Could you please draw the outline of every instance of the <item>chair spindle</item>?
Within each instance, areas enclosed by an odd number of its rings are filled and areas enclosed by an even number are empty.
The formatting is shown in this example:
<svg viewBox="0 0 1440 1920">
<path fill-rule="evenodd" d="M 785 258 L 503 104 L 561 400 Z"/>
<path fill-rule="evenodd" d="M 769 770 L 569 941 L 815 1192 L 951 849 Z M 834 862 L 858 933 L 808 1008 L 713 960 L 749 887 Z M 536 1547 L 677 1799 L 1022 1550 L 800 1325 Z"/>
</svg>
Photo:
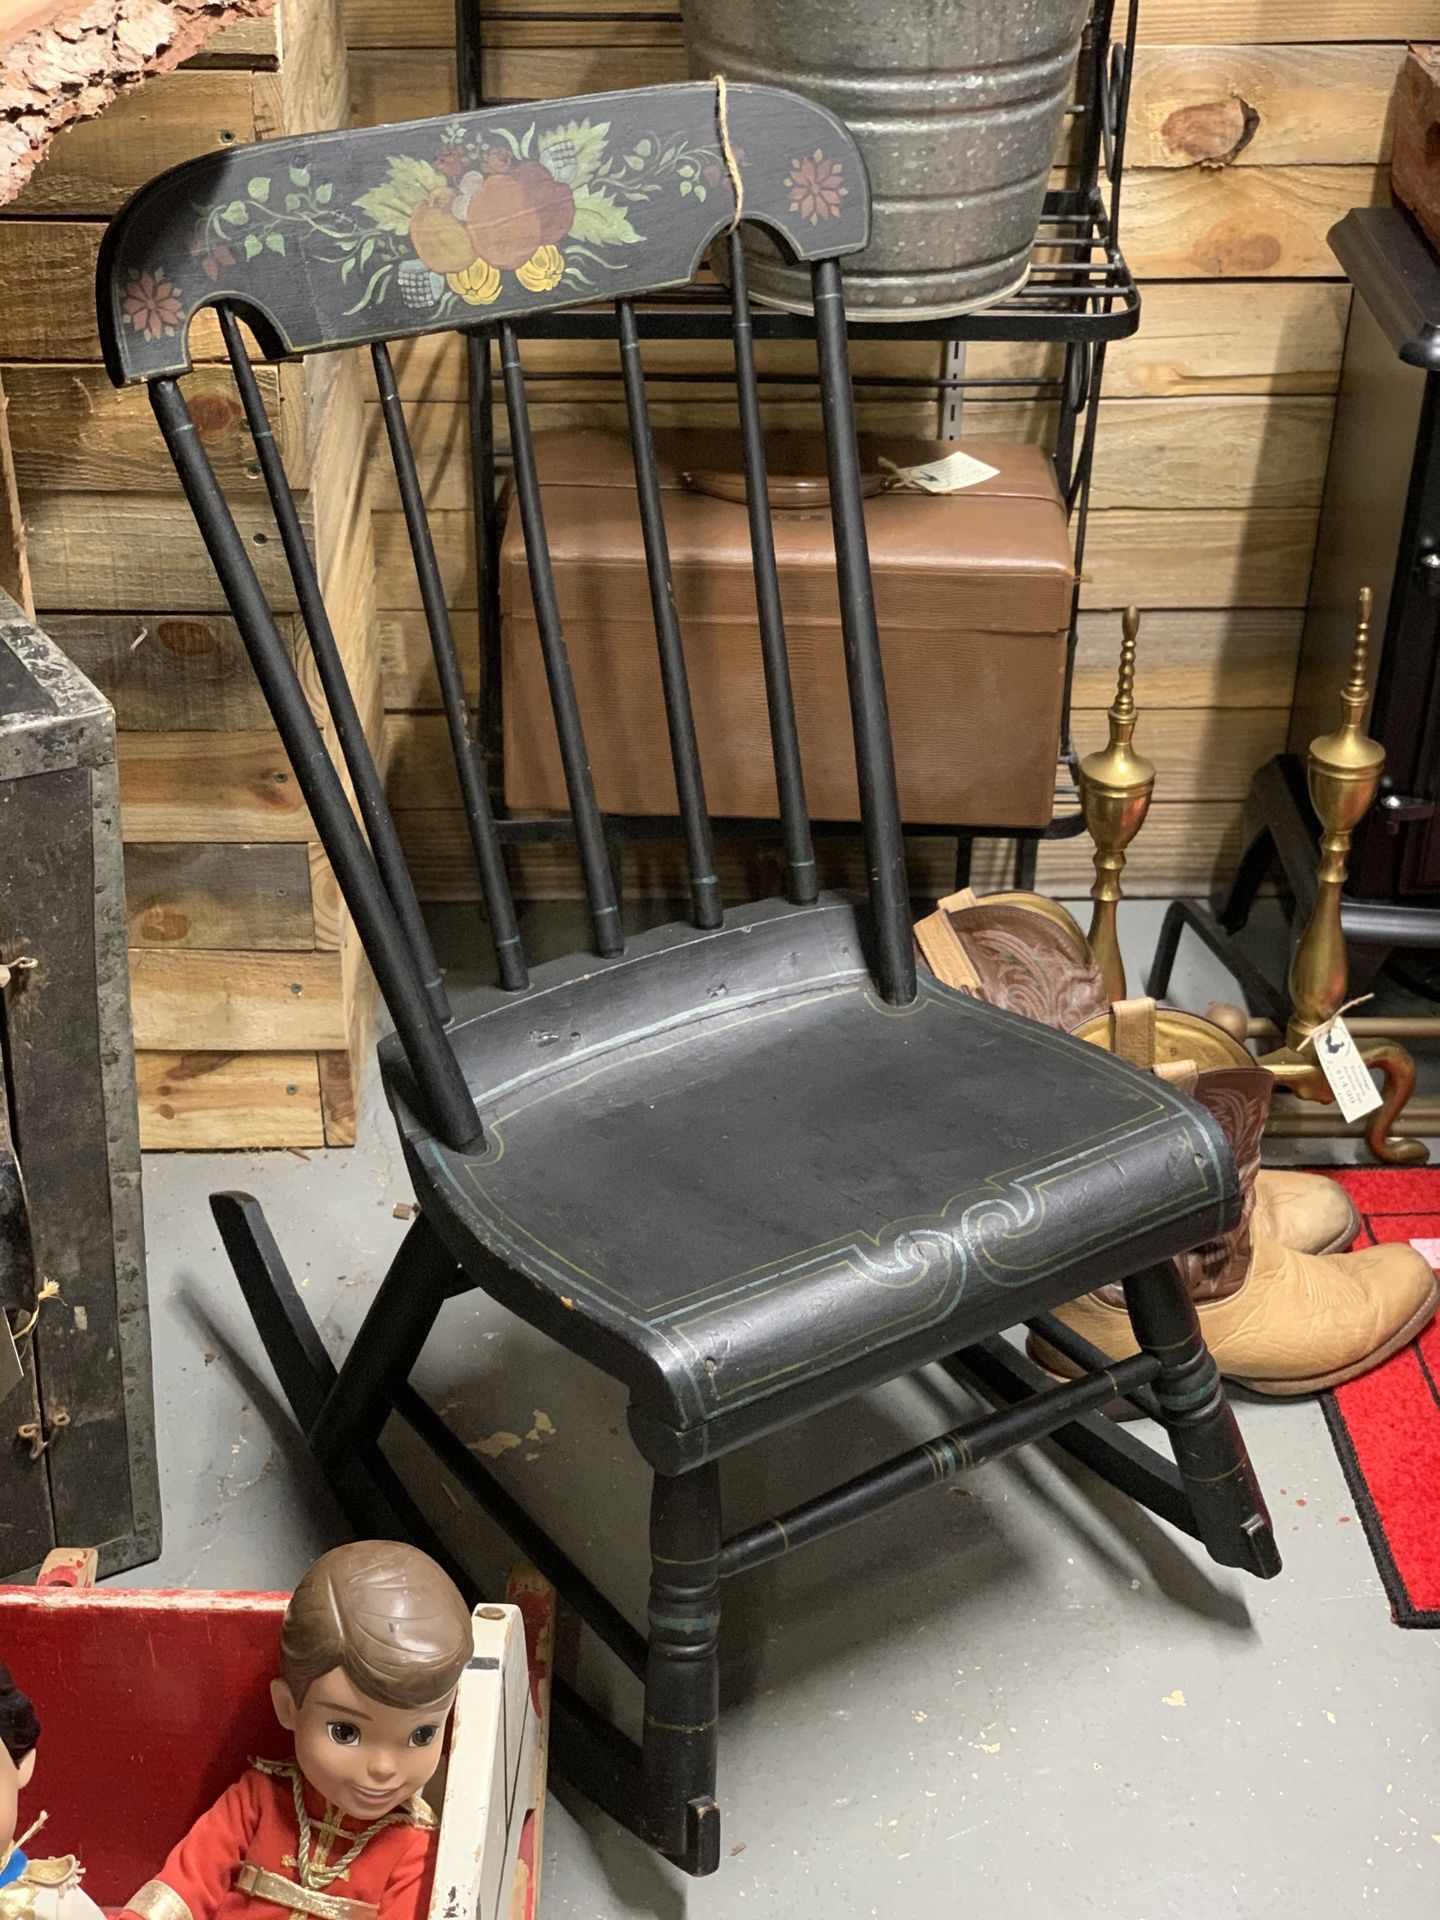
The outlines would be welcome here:
<svg viewBox="0 0 1440 1920">
<path fill-rule="evenodd" d="M 316 667 L 380 877 L 402 927 L 436 1014 L 445 1023 L 451 1018 L 448 999 L 391 814 L 344 667 L 283 462 L 234 312 L 222 303 L 218 310 L 222 333 L 287 560 Z"/>
<path fill-rule="evenodd" d="M 737 376 L 737 397 L 747 485 L 747 500 L 762 661 L 780 815 L 788 868 L 790 901 L 798 905 L 813 905 L 818 897 L 818 875 L 808 815 L 776 559 L 743 244 L 738 228 L 729 237 L 733 341 Z"/>
<path fill-rule="evenodd" d="M 833 257 L 813 263 L 812 282 L 842 629 L 854 737 L 858 783 L 875 936 L 878 982 L 883 997 L 895 1005 L 914 1001 L 917 983 L 897 786 L 860 483 L 840 265 Z"/>
<path fill-rule="evenodd" d="M 723 915 L 692 704 L 675 599 L 674 585 L 634 310 L 630 300 L 616 301 L 622 372 L 636 478 L 638 500 L 675 783 L 690 872 L 693 924 L 705 930 L 721 926 Z"/>
<path fill-rule="evenodd" d="M 591 914 L 596 953 L 604 957 L 624 952 L 623 929 L 609 862 L 603 821 L 596 798 L 586 742 L 565 641 L 544 519 L 531 423 L 517 338 L 508 321 L 499 326 L 500 350 L 517 499 L 521 517 L 533 601 L 584 882 Z"/>
<path fill-rule="evenodd" d="M 387 343 L 377 342 L 371 348 L 382 409 L 440 688 L 455 767 L 502 986 L 518 991 L 528 986 L 528 973 L 481 756 L 464 687 L 444 591 L 409 434 Z"/>
<path fill-rule="evenodd" d="M 242 539 L 175 378 L 162 376 L 149 384 L 152 407 L 281 738 L 415 1076 L 419 1098 L 440 1136 L 456 1151 L 478 1148 L 483 1138 L 475 1106 L 359 824 L 350 805 Z"/>
</svg>

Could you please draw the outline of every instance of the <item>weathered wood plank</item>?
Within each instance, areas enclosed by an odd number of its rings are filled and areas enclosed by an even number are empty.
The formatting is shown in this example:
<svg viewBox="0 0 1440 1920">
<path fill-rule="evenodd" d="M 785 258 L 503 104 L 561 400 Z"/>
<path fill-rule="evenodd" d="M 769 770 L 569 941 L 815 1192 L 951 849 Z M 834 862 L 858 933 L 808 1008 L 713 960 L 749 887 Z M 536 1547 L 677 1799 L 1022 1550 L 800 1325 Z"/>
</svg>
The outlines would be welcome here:
<svg viewBox="0 0 1440 1920">
<path fill-rule="evenodd" d="M 305 950 L 315 947 L 309 850 L 304 844 L 128 844 L 124 854 L 130 946 L 222 950 Z"/>
<path fill-rule="evenodd" d="M 134 948 L 130 950 L 131 991 L 136 1047 L 170 1052 L 192 1047 L 210 1051 L 286 1051 L 344 1047 L 348 1040 L 338 955 L 331 953 L 212 952 Z"/>
<path fill-rule="evenodd" d="M 228 616 L 208 615 L 46 613 L 46 625 L 53 638 L 113 703 L 121 730 L 153 732 L 268 729 L 269 713 L 235 624 Z M 279 626 L 293 651 L 299 646 L 298 620 L 284 615 Z"/>
<path fill-rule="evenodd" d="M 121 733 L 118 741 L 123 834 L 127 842 L 309 841 L 315 838 L 312 823 L 277 737 L 271 732 Z"/>
<path fill-rule="evenodd" d="M 1232 167 L 1215 170 L 1159 168 L 1128 174 L 1125 185 L 1124 248 L 1131 267 L 1141 277 L 1175 278 L 1337 277 L 1338 264 L 1325 241 L 1330 227 L 1352 207 L 1384 204 L 1388 198 L 1387 178 L 1381 168 L 1358 166 L 1299 166 L 1282 168 Z"/>
<path fill-rule="evenodd" d="M 1134 336 L 1111 345 L 1107 352 L 1104 392 L 1112 397 L 1173 397 L 1257 393 L 1334 393 L 1337 382 L 1350 296 L 1348 285 L 1318 281 L 1188 281 L 1144 285 L 1142 291 L 1141 326 Z M 967 368 L 982 375 L 1003 366 L 999 349 L 977 346 L 968 350 Z"/>
<path fill-rule="evenodd" d="M 1196 30 L 1203 25 L 1203 38 L 1217 44 L 1403 41 L 1440 36 L 1440 4 L 1435 0 L 1206 0 L 1203 14 L 1198 13 L 1193 0 L 1144 0 L 1139 13 L 1139 38 L 1155 44 L 1184 44 L 1200 37 Z"/>
<path fill-rule="evenodd" d="M 1136 53 L 1125 159 L 1128 168 L 1230 165 L 1375 164 L 1389 159 L 1391 100 L 1403 50 L 1393 45 L 1269 46 L 1147 46 Z"/>
<path fill-rule="evenodd" d="M 385 705 L 388 710 L 440 710 L 440 697 L 430 641 L 423 614 L 417 610 L 388 610 L 377 615 L 377 638 L 382 660 Z M 479 678 L 478 612 L 457 609 L 452 616 L 454 636 L 466 685 L 472 699 L 476 697 Z"/>
<path fill-rule="evenodd" d="M 1096 607 L 1128 605 L 1183 608 L 1228 606 L 1291 607 L 1304 605 L 1318 514 L 1311 508 L 1266 507 L 1247 512 L 1235 509 L 1160 511 L 1119 508 L 1096 511 L 1091 516 L 1081 604 Z M 418 592 L 401 514 L 376 512 L 377 606 L 385 612 L 417 607 Z M 467 610 L 476 607 L 474 558 L 468 513 L 441 509 L 431 516 L 441 577 L 450 605 Z"/>
<path fill-rule="evenodd" d="M 1135 687 L 1142 715 L 1160 708 L 1274 708 L 1289 712 L 1303 617 L 1301 610 L 1255 610 L 1222 608 L 1198 611 L 1146 610 L 1142 616 Z M 1076 708 L 1104 709 L 1113 697 L 1121 626 L 1114 612 L 1087 612 L 1080 615 L 1073 697 Z"/>
<path fill-rule="evenodd" d="M 231 66 L 265 71 L 275 67 L 280 59 L 283 7 L 278 5 L 260 18 L 237 20 L 212 38 L 202 51 L 185 63 L 189 69 Z"/>
<path fill-rule="evenodd" d="M 1189 400 L 1103 400 L 1099 411 L 1091 498 L 1095 507 L 1206 508 L 1318 507 L 1323 490 L 1333 411 L 1331 399 L 1302 397 L 1206 397 Z M 994 431 L 986 411 L 984 420 L 967 422 L 968 430 L 985 436 Z"/>
<path fill-rule="evenodd" d="M 678 45 L 663 47 L 600 44 L 547 47 L 497 47 L 484 50 L 483 71 L 486 98 L 493 104 L 509 100 L 549 100 L 634 86 L 656 85 L 687 79 L 684 57 Z M 351 52 L 352 124 L 366 126 L 446 112 L 455 106 L 454 58 L 443 48 L 417 50 L 407 43 L 402 49 Z"/>
<path fill-rule="evenodd" d="M 539 7 L 535 17 L 516 17 L 488 7 L 481 9 L 485 42 L 501 47 L 576 45 L 603 34 L 610 45 L 631 47 L 679 44 L 680 19 L 654 0 L 622 0 L 620 5 L 607 5 L 599 22 L 590 23 L 571 6 L 567 13 L 547 20 Z M 393 0 L 346 0 L 344 16 L 347 41 L 352 49 L 404 47 L 448 47 L 453 44 L 454 25 L 441 0 L 417 0 L 398 17 Z"/>
<path fill-rule="evenodd" d="M 1250 511 L 1154 512 L 1115 508 L 1091 515 L 1081 590 L 1083 607 L 1118 607 L 1129 603 L 1160 608 L 1229 607 L 1300 607 L 1305 603 L 1319 513 L 1308 508 L 1261 508 Z"/>
<path fill-rule="evenodd" d="M 1242 808 L 1238 801 L 1177 801 L 1158 798 L 1130 853 L 1124 884 L 1130 897 L 1209 892 L 1219 876 L 1231 870 L 1237 850 Z M 473 901 L 479 896 L 462 812 L 455 810 L 398 810 L 397 822 L 421 898 L 434 901 Z M 740 901 L 784 891 L 784 865 L 780 847 L 722 836 L 717 845 L 717 868 L 725 898 Z M 632 899 L 685 899 L 686 873 L 683 849 L 678 843 L 649 841 L 627 844 L 623 853 L 625 895 Z M 584 893 L 573 854 L 561 846 L 533 845 L 515 851 L 516 894 L 525 899 L 579 899 Z M 1093 876 L 1088 838 L 1082 836 L 1040 844 L 1037 885 L 1055 895 L 1075 895 L 1087 891 Z M 935 897 L 953 888 L 954 840 L 938 836 L 911 836 L 906 850 L 915 893 Z M 859 841 L 825 838 L 816 843 L 823 886 L 864 886 L 865 866 Z M 983 889 L 1009 885 L 1011 847 L 1003 842 L 976 846 L 974 883 Z"/>
<path fill-rule="evenodd" d="M 1432 0 L 1417 5 L 1404 0 L 1260 0 L 1210 0 L 1199 18 L 1191 0 L 1145 0 L 1138 17 L 1141 43 L 1182 46 L 1201 37 L 1219 44 L 1404 41 L 1440 37 L 1440 7 Z M 605 6 L 603 19 L 591 25 L 576 17 L 575 0 L 534 0 L 523 8 L 486 10 L 486 44 L 505 50 L 547 45 L 568 46 L 613 31 L 616 45 L 677 46 L 678 10 L 649 0 L 625 0 Z M 398 14 L 391 0 L 346 0 L 347 34 L 352 48 L 448 48 L 453 42 L 453 17 L 444 0 L 413 0 Z M 609 24 L 613 14 L 638 16 Z"/>
<path fill-rule="evenodd" d="M 175 497 L 143 494 L 41 494 L 26 502 L 36 606 L 58 610 L 120 611 L 153 605 L 160 579 L 170 612 L 225 612 L 225 601 L 189 507 L 177 488 Z M 267 506 L 252 498 L 232 501 L 235 518 L 271 607 L 280 612 L 295 610 L 295 592 Z M 302 519 L 309 517 L 306 501 L 301 501 Z"/>
<path fill-rule="evenodd" d="M 179 484 L 143 387 L 115 389 L 100 365 L 21 363 L 3 369 L 6 388 L 12 398 L 11 428 L 19 480 L 28 501 L 42 491 L 109 491 L 175 493 Z M 199 435 L 228 494 L 264 493 L 252 443 L 229 371 L 203 366 L 184 385 Z M 303 489 L 309 481 L 308 440 L 300 368 L 260 366 L 256 375 L 294 487 Z"/>
<path fill-rule="evenodd" d="M 239 1149 L 322 1146 L 325 1141 L 315 1053 L 219 1053 L 188 1050 L 176 1053 L 139 1052 L 136 1057 L 141 1147 L 147 1150 L 233 1151 Z"/>
<path fill-rule="evenodd" d="M 137 188 L 162 171 L 194 156 L 257 138 L 251 73 L 213 69 L 160 75 L 118 98 L 97 118 L 66 126 L 56 137 L 44 161 L 12 205 L 15 214 L 95 217 L 113 214 Z"/>
</svg>

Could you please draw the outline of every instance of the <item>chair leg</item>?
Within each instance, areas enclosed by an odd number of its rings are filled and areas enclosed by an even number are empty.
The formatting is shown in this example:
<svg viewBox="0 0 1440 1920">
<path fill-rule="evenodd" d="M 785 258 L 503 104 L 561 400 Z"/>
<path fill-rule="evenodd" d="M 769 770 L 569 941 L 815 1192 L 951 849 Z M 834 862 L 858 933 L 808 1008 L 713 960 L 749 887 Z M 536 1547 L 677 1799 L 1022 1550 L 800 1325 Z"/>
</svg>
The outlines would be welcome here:
<svg viewBox="0 0 1440 1920">
<path fill-rule="evenodd" d="M 410 1227 L 348 1351 L 335 1381 L 308 1433 L 312 1450 L 326 1472 L 343 1467 L 348 1454 L 376 1445 L 399 1392 L 408 1380 L 444 1302 L 454 1288 L 459 1266 L 422 1213 Z"/>
<path fill-rule="evenodd" d="M 640 1790 L 640 1831 L 652 1845 L 693 1874 L 713 1873 L 719 1866 L 720 1818 L 715 1798 L 719 1697 L 718 1634 L 720 1610 L 719 1559 L 722 1536 L 718 1469 L 713 1463 L 679 1476 L 654 1476 L 650 1529 L 652 1564 Z"/>
<path fill-rule="evenodd" d="M 1125 1281 L 1125 1297 L 1137 1344 L 1157 1359 L 1161 1368 L 1154 1390 L 1195 1520 L 1198 1536 L 1214 1561 L 1268 1578 L 1279 1572 L 1281 1564 L 1267 1509 L 1212 1355 L 1206 1347 L 1193 1300 L 1179 1274 L 1168 1263 L 1145 1269 Z"/>
</svg>

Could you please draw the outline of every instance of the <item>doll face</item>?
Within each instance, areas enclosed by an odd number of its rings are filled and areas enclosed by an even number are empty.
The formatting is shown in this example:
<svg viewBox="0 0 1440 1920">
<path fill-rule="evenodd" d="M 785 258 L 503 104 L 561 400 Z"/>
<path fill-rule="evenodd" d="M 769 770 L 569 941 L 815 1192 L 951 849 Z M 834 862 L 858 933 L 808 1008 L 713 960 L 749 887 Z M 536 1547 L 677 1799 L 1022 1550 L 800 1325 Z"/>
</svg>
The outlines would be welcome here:
<svg viewBox="0 0 1440 1920">
<path fill-rule="evenodd" d="M 7 1749 L 0 1744 L 0 1856 L 4 1855 L 14 1838 L 18 1827 L 18 1797 L 33 1775 L 36 1755 L 33 1751 L 25 1755 L 17 1765 L 11 1758 Z"/>
<path fill-rule="evenodd" d="M 298 1706 L 283 1679 L 272 1683 L 272 1696 L 281 1725 L 294 1734 L 296 1759 L 307 1781 L 346 1816 L 368 1822 L 379 1819 L 423 1789 L 435 1772 L 441 1757 L 445 1723 L 454 1699 L 454 1691 L 424 1710 L 382 1706 L 358 1691 L 339 1667 L 313 1681 Z"/>
</svg>

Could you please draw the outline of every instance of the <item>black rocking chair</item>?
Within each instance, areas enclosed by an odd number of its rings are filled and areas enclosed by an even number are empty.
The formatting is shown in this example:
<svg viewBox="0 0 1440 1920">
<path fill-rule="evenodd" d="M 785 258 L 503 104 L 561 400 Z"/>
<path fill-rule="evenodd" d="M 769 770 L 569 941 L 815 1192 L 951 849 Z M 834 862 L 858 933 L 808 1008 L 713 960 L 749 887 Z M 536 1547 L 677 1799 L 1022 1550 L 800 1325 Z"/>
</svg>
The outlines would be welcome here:
<svg viewBox="0 0 1440 1920">
<path fill-rule="evenodd" d="M 144 189 L 109 228 L 99 270 L 100 329 L 115 382 L 143 382 L 394 1023 L 381 1066 L 421 1210 L 339 1370 L 324 1349 L 253 1198 L 220 1193 L 213 1212 L 279 1380 L 325 1474 L 357 1528 L 409 1536 L 455 1564 L 381 1450 L 382 1428 L 398 1415 L 493 1516 L 644 1683 L 643 1743 L 631 1743 L 571 1690 L 556 1690 L 556 1759 L 590 1796 L 692 1874 L 717 1867 L 716 1745 L 720 1582 L 1020 1445 L 1049 1436 L 1229 1565 L 1268 1577 L 1280 1566 L 1264 1502 L 1172 1257 L 1233 1223 L 1239 1203 L 1232 1158 L 1209 1116 L 1164 1083 L 1103 1052 L 918 976 L 861 497 L 839 261 L 868 237 L 867 176 L 845 126 L 805 99 L 762 87 L 678 85 L 274 142 L 189 162 Z M 239 325 L 242 317 L 268 357 L 369 346 L 449 726 L 500 982 L 453 1007 L 435 963 Z M 626 942 L 562 631 L 513 317 L 598 297 L 614 299 L 678 803 L 691 867 L 690 921 Z M 518 505 L 593 937 L 588 954 L 528 971 L 388 343 L 450 328 L 498 339 Z M 722 908 L 677 620 L 632 296 L 686 283 L 717 239 L 729 284 L 763 669 L 789 898 Z M 409 1383 L 443 1302 L 476 1286 L 629 1388 L 631 1435 L 653 1474 L 649 1635 L 641 1634 L 542 1532 Z M 858 899 L 818 890 L 786 656 L 737 212 L 810 267 L 867 895 Z M 978 1386 L 996 1408 L 769 1521 L 725 1536 L 719 1457 L 910 1370 L 938 1360 Z M 353 793 L 353 811 L 183 397 L 189 321 L 215 306 Z M 1048 1311 L 1091 1287 L 1123 1280 L 1140 1354 L 1108 1364 Z M 1026 1321 L 1086 1369 L 1057 1387 L 1001 1335 Z M 1099 1412 L 1119 1395 L 1165 1424 L 1175 1466 Z"/>
</svg>

